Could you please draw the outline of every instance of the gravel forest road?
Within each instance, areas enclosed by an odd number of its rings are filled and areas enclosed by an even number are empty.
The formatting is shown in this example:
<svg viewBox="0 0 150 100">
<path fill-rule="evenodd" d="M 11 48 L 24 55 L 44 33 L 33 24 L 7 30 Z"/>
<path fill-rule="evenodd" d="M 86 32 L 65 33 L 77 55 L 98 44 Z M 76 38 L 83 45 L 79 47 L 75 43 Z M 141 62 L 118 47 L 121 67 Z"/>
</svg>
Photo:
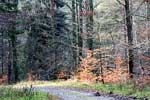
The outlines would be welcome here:
<svg viewBox="0 0 150 100">
<path fill-rule="evenodd" d="M 95 95 L 91 92 L 78 91 L 65 88 L 55 87 L 34 87 L 34 90 L 37 91 L 45 92 L 49 93 L 53 95 L 55 95 L 59 97 L 63 100 L 117 100 L 115 98 L 106 96 L 93 96 Z"/>
</svg>

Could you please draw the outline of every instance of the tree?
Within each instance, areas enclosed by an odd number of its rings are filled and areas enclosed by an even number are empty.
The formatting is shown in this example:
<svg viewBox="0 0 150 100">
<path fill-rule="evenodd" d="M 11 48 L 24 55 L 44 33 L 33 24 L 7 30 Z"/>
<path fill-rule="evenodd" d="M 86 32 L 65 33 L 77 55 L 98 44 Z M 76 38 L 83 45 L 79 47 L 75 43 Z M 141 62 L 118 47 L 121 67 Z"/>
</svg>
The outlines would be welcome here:
<svg viewBox="0 0 150 100">
<path fill-rule="evenodd" d="M 8 73 L 7 71 L 8 75 L 7 73 L 8 79 L 8 84 L 11 84 L 12 82 L 12 65 L 11 61 L 12 57 L 10 56 L 12 56 L 11 43 L 9 39 L 9 46 L 8 59 Z"/>
<path fill-rule="evenodd" d="M 29 31 L 28 38 L 28 42 L 27 44 L 28 48 L 27 52 L 28 52 L 27 64 L 29 71 L 27 72 L 32 72 L 36 79 L 49 80 L 47 79 L 57 78 L 55 75 L 57 71 L 63 69 L 65 65 L 64 66 L 65 62 L 63 59 L 67 59 L 65 53 L 63 53 L 64 49 L 66 53 L 70 51 L 66 49 L 67 47 L 63 45 L 66 42 L 68 42 L 67 34 L 67 30 L 68 30 L 66 26 L 67 25 L 65 21 L 66 20 L 66 16 L 65 13 L 60 10 L 64 5 L 62 1 L 60 0 L 56 0 L 49 2 L 49 4 L 43 0 L 42 3 L 47 7 L 45 8 L 42 7 L 40 2 L 36 2 L 36 4 L 34 4 L 40 8 L 32 8 L 36 13 L 31 15 L 30 18 L 31 22 L 29 22 L 31 26 L 31 31 Z"/>
<path fill-rule="evenodd" d="M 8 45 L 11 45 L 12 49 L 9 50 L 12 50 L 12 55 L 13 59 L 12 57 L 13 69 L 13 74 L 9 74 L 11 73 L 11 68 L 10 66 L 12 65 L 8 65 L 8 77 L 12 77 L 13 75 L 13 80 L 11 81 L 15 82 L 18 81 L 18 74 L 17 59 L 17 50 L 16 45 L 17 37 L 18 33 L 16 29 L 16 22 L 17 14 L 18 8 L 17 10 L 18 2 L 17 0 L 12 1 L 14 2 L 6 1 L 3 0 L 3 2 L 1 6 L 0 5 L 0 10 L 2 13 L 3 18 L 4 16 L 4 21 L 5 23 L 5 18 L 7 18 L 6 25 L 7 28 L 4 28 L 4 31 L 3 31 L 6 35 L 7 33 L 7 36 L 10 40 L 10 44 Z M 12 56 L 9 53 L 10 57 Z M 0 23 L 3 24 L 3 22 Z M 12 78 L 7 78 L 10 79 Z M 5 27 L 4 25 L 3 27 Z"/>
<path fill-rule="evenodd" d="M 76 1 L 74 0 L 72 0 L 72 33 L 73 41 L 73 45 L 76 45 L 77 43 L 77 39 L 76 41 L 77 36 L 76 31 L 77 28 L 75 27 L 77 26 L 76 23 L 76 8 L 75 4 L 76 6 Z M 73 62 L 75 62 L 74 66 L 76 66 L 78 63 L 77 54 L 77 50 L 75 49 L 73 49 L 73 57 L 75 61 Z"/>
<path fill-rule="evenodd" d="M 133 23 L 132 20 L 132 16 L 130 6 L 130 1 L 129 0 L 125 0 L 125 4 L 124 8 L 125 6 L 126 20 L 127 33 L 128 39 L 128 46 L 129 46 L 128 50 L 129 64 L 129 73 L 131 74 L 131 78 L 133 74 L 133 69 L 134 65 L 133 60 L 134 55 L 133 54 L 133 36 L 132 23 Z"/>
<path fill-rule="evenodd" d="M 93 17 L 94 11 L 93 4 L 93 0 L 88 0 L 88 5 L 89 9 L 88 10 L 89 12 L 87 20 L 87 27 L 88 37 L 87 42 L 89 50 L 92 50 L 93 48 L 93 37 L 92 39 L 93 31 L 94 20 Z"/>
<path fill-rule="evenodd" d="M 82 55 L 83 41 L 81 34 L 83 34 L 83 8 L 82 4 L 83 0 L 80 0 L 79 3 L 79 14 L 80 12 L 79 19 L 79 29 L 78 40 L 79 52 L 79 56 L 83 56 Z"/>
<path fill-rule="evenodd" d="M 147 28 L 149 28 L 150 24 L 149 25 L 150 17 L 150 1 L 148 0 L 146 1 L 147 7 L 146 6 L 147 12 Z M 149 40 L 148 31 L 147 33 L 147 40 Z"/>
<path fill-rule="evenodd" d="M 12 31 L 12 33 L 9 33 L 14 35 L 10 35 L 11 47 L 12 47 L 12 56 L 13 58 L 12 58 L 13 59 L 13 63 L 12 64 L 13 64 L 13 74 L 14 74 L 14 80 L 12 81 L 17 82 L 19 80 L 19 77 L 18 77 L 18 65 L 17 65 L 17 47 L 16 47 L 17 44 L 16 43 L 17 43 L 17 34 L 15 32 Z M 14 33 L 14 34 L 13 33 Z"/>
<path fill-rule="evenodd" d="M 3 35 L 4 33 L 2 31 L 1 36 L 1 64 L 2 70 L 1 71 L 3 75 L 4 71 L 4 58 L 3 60 L 4 56 L 4 39 L 3 41 L 4 37 Z"/>
</svg>

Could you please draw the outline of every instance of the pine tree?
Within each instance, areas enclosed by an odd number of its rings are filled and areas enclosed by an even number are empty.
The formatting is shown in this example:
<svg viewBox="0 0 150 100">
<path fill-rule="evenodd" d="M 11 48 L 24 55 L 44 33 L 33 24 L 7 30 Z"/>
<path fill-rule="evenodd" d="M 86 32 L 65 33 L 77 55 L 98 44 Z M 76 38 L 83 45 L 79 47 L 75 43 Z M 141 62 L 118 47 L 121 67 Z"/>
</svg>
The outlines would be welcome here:
<svg viewBox="0 0 150 100">
<path fill-rule="evenodd" d="M 0 11 L 2 15 L 0 16 L 3 16 L 5 24 L 2 26 L 1 26 L 3 31 L 6 35 L 7 32 L 7 36 L 10 40 L 10 44 L 8 45 L 11 45 L 12 49 L 11 48 L 12 52 L 12 57 L 13 57 L 12 59 L 13 73 L 11 76 L 9 73 L 11 73 L 11 68 L 10 69 L 9 67 L 11 67 L 11 66 L 12 65 L 8 66 L 8 74 L 8 79 L 11 79 L 10 76 L 11 78 L 12 76 L 12 81 L 15 82 L 19 79 L 18 76 L 17 58 L 17 50 L 16 45 L 18 32 L 17 31 L 16 25 L 17 23 L 16 24 L 17 17 L 17 13 L 18 9 L 17 8 L 18 4 L 18 0 L 8 1 L 3 0 L 1 4 L 0 5 Z M 5 23 L 5 18 L 7 18 L 7 20 Z M 9 82 L 10 84 L 10 80 L 8 80 Z M 3 24 L 3 22 L 0 23 Z M 10 50 L 9 52 L 11 52 Z M 10 19 L 12 20 L 9 20 Z"/>
<path fill-rule="evenodd" d="M 64 42 L 68 40 L 65 37 L 67 29 L 65 19 L 66 21 L 66 18 L 65 13 L 60 10 L 64 5 L 64 3 L 60 0 L 51 0 L 50 4 L 46 8 L 42 8 L 42 5 L 41 8 L 37 10 L 36 14 L 31 16 L 31 20 L 32 20 L 31 30 L 28 37 L 28 44 L 27 42 L 28 48 L 28 58 L 27 63 L 28 61 L 29 72 L 32 72 L 33 75 L 36 75 L 33 73 L 37 73 L 35 78 L 38 79 L 49 79 L 52 73 L 50 72 L 55 72 L 54 69 L 56 70 L 57 66 L 58 66 L 59 60 L 62 57 L 63 53 L 62 48 L 66 48 L 64 47 L 63 47 L 61 42 Z M 44 0 L 43 3 L 44 5 Z"/>
</svg>

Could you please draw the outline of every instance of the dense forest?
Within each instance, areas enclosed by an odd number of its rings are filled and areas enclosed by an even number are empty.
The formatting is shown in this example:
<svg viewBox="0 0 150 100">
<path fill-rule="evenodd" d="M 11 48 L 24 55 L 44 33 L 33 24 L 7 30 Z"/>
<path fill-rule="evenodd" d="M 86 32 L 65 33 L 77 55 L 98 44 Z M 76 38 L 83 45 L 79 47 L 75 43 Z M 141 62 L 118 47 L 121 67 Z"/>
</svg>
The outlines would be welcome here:
<svg viewBox="0 0 150 100">
<path fill-rule="evenodd" d="M 119 81 L 125 82 L 129 79 L 141 80 L 145 84 L 150 83 L 150 40 L 149 42 L 150 34 L 149 35 L 150 27 L 150 0 L 0 0 L 0 70 L 0 83 L 15 83 L 19 81 L 28 79 L 33 80 L 52 80 L 61 79 L 65 80 L 70 79 L 74 79 L 79 81 L 98 82 L 106 83 L 121 82 Z"/>
</svg>

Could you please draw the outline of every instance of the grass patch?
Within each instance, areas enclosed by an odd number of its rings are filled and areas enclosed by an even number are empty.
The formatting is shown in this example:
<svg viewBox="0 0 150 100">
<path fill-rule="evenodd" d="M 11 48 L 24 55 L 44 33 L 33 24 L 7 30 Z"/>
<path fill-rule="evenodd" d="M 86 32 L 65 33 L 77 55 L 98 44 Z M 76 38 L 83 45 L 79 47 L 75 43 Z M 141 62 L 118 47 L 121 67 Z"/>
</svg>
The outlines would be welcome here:
<svg viewBox="0 0 150 100">
<path fill-rule="evenodd" d="M 143 89 L 134 86 L 132 83 L 120 84 L 103 84 L 99 83 L 95 84 L 81 83 L 73 83 L 65 86 L 68 87 L 73 87 L 78 88 L 89 89 L 105 93 L 109 93 L 112 92 L 112 93 L 124 96 L 130 96 L 139 97 L 137 98 L 145 97 L 150 99 L 150 86 L 148 85 L 142 88 Z"/>
<path fill-rule="evenodd" d="M 34 92 L 31 87 L 31 89 L 24 88 L 19 90 L 18 88 L 16 91 L 16 89 L 8 87 L 0 87 L 0 100 L 61 100 L 56 97 L 57 96 L 50 95 L 46 93 L 38 92 Z"/>
</svg>

